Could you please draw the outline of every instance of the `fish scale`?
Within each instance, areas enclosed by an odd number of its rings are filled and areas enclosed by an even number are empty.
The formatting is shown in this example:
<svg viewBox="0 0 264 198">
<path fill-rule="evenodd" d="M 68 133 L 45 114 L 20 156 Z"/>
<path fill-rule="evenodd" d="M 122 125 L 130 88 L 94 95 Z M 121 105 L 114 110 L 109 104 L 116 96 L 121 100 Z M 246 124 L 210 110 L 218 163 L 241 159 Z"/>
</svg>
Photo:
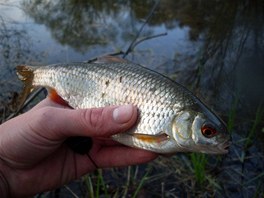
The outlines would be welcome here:
<svg viewBox="0 0 264 198">
<path fill-rule="evenodd" d="M 44 78 L 36 78 L 33 82 L 34 85 L 51 87 L 57 87 L 56 90 L 59 95 L 64 99 L 74 108 L 81 108 L 102 107 L 108 105 L 118 105 L 131 103 L 137 105 L 140 110 L 141 119 L 135 132 L 149 134 L 155 135 L 154 134 L 163 130 L 160 118 L 169 117 L 165 114 L 174 106 L 171 99 L 175 98 L 175 94 L 172 93 L 166 96 L 166 85 L 162 84 L 160 79 L 157 80 L 155 75 L 150 76 L 147 72 L 144 76 L 142 73 L 141 68 L 126 64 L 115 64 L 117 63 L 98 66 L 97 64 L 81 65 L 67 65 L 63 67 L 56 65 L 52 66 L 52 74 L 55 74 Z M 154 125 L 148 129 L 150 116 L 155 117 Z M 85 99 L 81 104 L 78 97 L 80 94 Z M 155 85 L 154 90 L 149 89 L 148 84 Z M 141 78 L 144 83 L 137 83 Z M 154 128 L 159 130 L 158 131 L 150 130 Z M 46 72 L 39 69 L 39 72 Z M 122 82 L 120 82 L 120 77 L 122 77 Z M 123 97 L 126 95 L 131 97 Z M 46 78 L 50 79 L 47 82 Z M 79 95 L 75 94 L 76 91 Z M 154 106 L 153 103 L 157 103 Z"/>
<path fill-rule="evenodd" d="M 204 119 L 211 116 L 210 120 L 217 123 L 217 127 L 225 130 L 222 121 L 216 116 L 198 99 L 189 91 L 182 86 L 162 75 L 144 67 L 133 63 L 125 62 L 115 62 L 113 63 L 83 63 L 61 64 L 34 67 L 30 66 L 22 66 L 18 67 L 18 72 L 22 80 L 31 75 L 32 79 L 32 86 L 37 87 L 41 86 L 54 89 L 60 97 L 67 101 L 70 106 L 76 109 L 90 108 L 95 107 L 102 107 L 112 105 L 135 104 L 138 108 L 138 120 L 136 125 L 125 133 L 113 135 L 113 139 L 129 146 L 138 147 L 160 153 L 168 153 L 180 151 L 189 151 L 192 149 L 183 147 L 177 138 L 185 136 L 179 133 L 190 133 L 190 131 L 183 132 L 172 124 L 173 122 L 182 119 L 188 126 L 182 127 L 192 131 L 192 125 L 196 115 L 201 114 L 199 119 Z M 184 119 L 176 117 L 181 113 L 187 109 L 191 111 L 191 116 Z M 186 122 L 190 119 L 190 123 Z"/>
</svg>

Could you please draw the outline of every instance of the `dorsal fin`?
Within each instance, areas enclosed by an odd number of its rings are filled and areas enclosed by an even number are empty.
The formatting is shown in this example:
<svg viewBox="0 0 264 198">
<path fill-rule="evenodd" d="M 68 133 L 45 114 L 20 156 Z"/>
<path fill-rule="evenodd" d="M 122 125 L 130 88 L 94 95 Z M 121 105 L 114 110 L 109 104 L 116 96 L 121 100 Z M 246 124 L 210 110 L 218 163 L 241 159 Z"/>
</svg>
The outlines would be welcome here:
<svg viewBox="0 0 264 198">
<path fill-rule="evenodd" d="M 128 62 L 128 61 L 119 57 L 107 55 L 99 57 L 92 63 L 123 63 L 121 62 L 125 63 Z"/>
</svg>

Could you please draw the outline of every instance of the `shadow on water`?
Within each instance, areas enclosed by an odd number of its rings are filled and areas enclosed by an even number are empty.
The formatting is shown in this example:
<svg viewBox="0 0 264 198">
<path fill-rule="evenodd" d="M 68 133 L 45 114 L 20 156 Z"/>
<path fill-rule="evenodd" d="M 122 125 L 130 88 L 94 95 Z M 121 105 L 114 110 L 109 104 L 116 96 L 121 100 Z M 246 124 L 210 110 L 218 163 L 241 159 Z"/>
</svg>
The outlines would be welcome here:
<svg viewBox="0 0 264 198">
<path fill-rule="evenodd" d="M 187 196 L 250 197 L 263 197 L 264 169 L 263 161 L 264 99 L 264 2 L 260 0 L 251 1 L 185 0 L 165 0 L 160 2 L 157 9 L 141 34 L 141 38 L 152 36 L 159 33 L 168 32 L 168 36 L 142 42 L 127 58 L 144 64 L 171 77 L 189 88 L 207 103 L 224 118 L 233 137 L 233 144 L 227 157 L 206 156 L 205 181 L 199 185 L 194 175 L 194 165 L 189 155 L 178 155 L 171 158 L 160 158 L 154 162 L 147 165 L 114 170 L 104 170 L 104 181 L 109 186 L 100 192 L 104 195 L 106 190 L 111 195 L 131 195 L 138 189 L 136 184 L 145 178 L 143 171 L 148 170 L 144 185 L 139 188 L 139 195 L 146 196 L 152 195 L 159 197 Z M 125 49 L 134 38 L 155 2 L 149 0 L 145 1 L 111 1 L 74 0 L 64 1 L 43 1 L 20 0 L 16 1 L 17 11 L 22 12 L 26 21 L 15 22 L 0 14 L 0 44 L 1 90 L 0 100 L 3 105 L 7 97 L 19 90 L 20 86 L 9 79 L 16 79 L 14 68 L 16 64 L 37 62 L 44 63 L 56 61 L 61 62 L 86 60 L 93 55 Z M 87 180 L 97 182 L 98 175 L 93 174 Z M 133 174 L 129 181 L 130 186 L 124 187 L 123 182 Z M 89 194 L 85 192 L 76 192 L 80 196 Z"/>
</svg>

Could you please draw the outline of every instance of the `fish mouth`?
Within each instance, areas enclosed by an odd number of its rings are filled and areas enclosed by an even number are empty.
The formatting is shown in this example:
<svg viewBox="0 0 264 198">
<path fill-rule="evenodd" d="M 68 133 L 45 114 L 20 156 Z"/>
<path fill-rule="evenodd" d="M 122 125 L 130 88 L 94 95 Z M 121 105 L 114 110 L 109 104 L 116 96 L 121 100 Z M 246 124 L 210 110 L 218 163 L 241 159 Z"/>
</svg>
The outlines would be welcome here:
<svg viewBox="0 0 264 198">
<path fill-rule="evenodd" d="M 232 143 L 230 140 L 227 140 L 225 141 L 217 146 L 217 147 L 220 152 L 220 154 L 227 154 L 229 152 L 229 148 Z"/>
</svg>

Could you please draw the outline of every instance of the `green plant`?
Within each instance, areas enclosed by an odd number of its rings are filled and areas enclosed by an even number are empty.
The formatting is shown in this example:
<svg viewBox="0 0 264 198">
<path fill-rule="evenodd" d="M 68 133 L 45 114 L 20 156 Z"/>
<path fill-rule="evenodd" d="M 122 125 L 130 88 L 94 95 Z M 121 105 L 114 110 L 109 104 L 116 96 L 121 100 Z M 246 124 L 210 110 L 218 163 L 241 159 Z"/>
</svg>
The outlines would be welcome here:
<svg viewBox="0 0 264 198">
<path fill-rule="evenodd" d="M 232 129 L 234 128 L 235 119 L 236 117 L 236 113 L 239 99 L 238 101 L 238 97 L 236 97 L 233 101 L 231 107 L 231 109 L 229 113 L 227 124 L 227 129 L 229 132 L 233 130 Z"/>
<path fill-rule="evenodd" d="M 205 183 L 206 177 L 206 172 L 205 167 L 206 169 L 207 158 L 205 154 L 197 153 L 191 153 L 190 156 L 191 156 L 191 160 L 197 184 L 200 186 Z"/>
<path fill-rule="evenodd" d="M 94 189 L 92 181 L 91 176 L 87 174 L 88 175 L 83 176 L 83 182 L 85 185 L 90 198 L 94 198 Z"/>
<path fill-rule="evenodd" d="M 136 189 L 132 197 L 132 198 L 136 198 L 140 190 L 144 184 L 148 179 L 148 177 L 150 170 L 149 172 L 150 168 L 144 175 L 142 179 L 141 179 L 139 184 Z"/>
<path fill-rule="evenodd" d="M 100 197 L 101 190 L 103 191 L 105 196 L 108 197 L 110 197 L 107 191 L 107 187 L 104 181 L 103 174 L 103 173 L 102 169 L 98 169 L 97 172 L 97 178 L 96 193 L 96 197 Z"/>
<path fill-rule="evenodd" d="M 252 143 L 253 140 L 256 133 L 257 128 L 262 121 L 264 112 L 264 107 L 263 109 L 262 104 L 260 104 L 257 109 L 257 110 L 254 121 L 251 128 L 246 137 L 246 138 L 245 142 L 244 147 L 246 151 Z"/>
</svg>

